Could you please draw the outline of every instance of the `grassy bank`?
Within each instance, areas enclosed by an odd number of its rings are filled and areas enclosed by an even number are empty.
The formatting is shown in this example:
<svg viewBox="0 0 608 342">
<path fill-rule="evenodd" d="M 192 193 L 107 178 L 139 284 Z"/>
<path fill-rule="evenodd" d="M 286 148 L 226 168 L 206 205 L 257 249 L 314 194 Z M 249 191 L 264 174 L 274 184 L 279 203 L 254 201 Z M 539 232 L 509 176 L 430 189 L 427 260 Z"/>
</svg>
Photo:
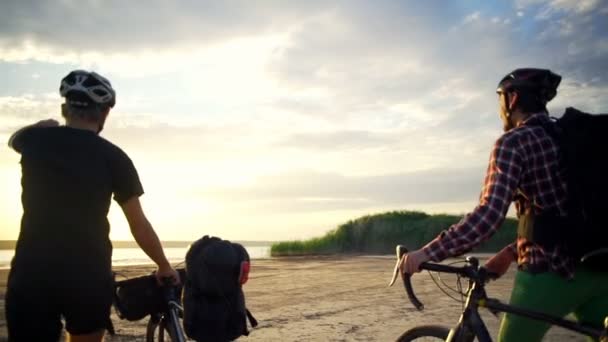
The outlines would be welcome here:
<svg viewBox="0 0 608 342">
<path fill-rule="evenodd" d="M 449 226 L 461 220 L 463 216 L 449 215 L 429 215 L 421 212 L 403 211 L 394 211 L 375 215 L 365 216 L 345 223 L 321 237 L 300 241 L 290 241 L 274 243 L 271 247 L 271 256 L 311 255 L 316 254 L 355 253 L 392 254 L 396 244 L 401 244 L 412 250 L 420 247 L 432 239 Z M 495 252 L 515 240 L 517 223 L 512 219 L 507 219 L 500 230 L 489 240 L 474 251 L 481 252 Z"/>
</svg>

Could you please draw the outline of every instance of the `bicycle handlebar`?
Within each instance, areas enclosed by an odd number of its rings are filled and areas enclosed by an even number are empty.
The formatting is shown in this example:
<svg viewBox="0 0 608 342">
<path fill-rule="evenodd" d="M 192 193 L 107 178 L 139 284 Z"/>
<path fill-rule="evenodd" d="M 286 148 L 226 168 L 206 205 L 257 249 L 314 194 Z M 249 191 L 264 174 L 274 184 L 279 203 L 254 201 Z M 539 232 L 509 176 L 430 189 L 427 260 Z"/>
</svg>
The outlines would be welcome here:
<svg viewBox="0 0 608 342">
<path fill-rule="evenodd" d="M 406 292 L 411 303 L 420 311 L 424 309 L 424 305 L 419 301 L 414 292 L 411 282 L 411 274 L 405 274 L 400 271 L 400 267 L 403 255 L 408 253 L 407 247 L 401 245 L 397 245 L 396 248 L 397 262 L 394 270 L 392 279 L 389 286 L 393 286 L 395 279 L 396 281 L 397 273 L 401 275 Z"/>
<path fill-rule="evenodd" d="M 173 285 L 174 279 L 170 277 L 163 277 L 162 280 L 162 285 L 161 285 L 166 302 L 172 301 L 179 300 L 180 294 L 182 288 L 185 281 L 186 274 L 184 268 L 179 268 L 175 271 L 177 271 L 180 278 L 180 283 L 176 285 Z"/>
<path fill-rule="evenodd" d="M 471 279 L 484 281 L 489 278 L 496 277 L 498 276 L 484 272 L 479 272 L 479 263 L 477 259 L 472 257 L 468 257 L 466 266 L 454 266 L 425 262 L 420 265 L 420 270 L 426 270 L 444 273 L 457 274 Z M 408 253 L 408 251 L 406 247 L 402 245 L 397 245 L 396 248 L 397 261 L 394 270 L 392 279 L 388 286 L 393 286 L 398 274 L 400 274 L 409 300 L 420 311 L 424 309 L 424 305 L 415 295 L 411 282 L 411 274 L 405 274 L 400 271 L 400 266 L 404 255 Z"/>
<path fill-rule="evenodd" d="M 507 305 L 503 305 L 495 299 L 488 299 L 488 303 L 492 302 L 494 306 L 486 306 L 495 315 L 499 312 L 509 312 L 526 317 L 550 323 L 600 340 L 608 342 L 608 315 L 604 322 L 604 328 L 593 327 L 579 324 L 575 322 L 565 320 L 539 312 L 529 311 Z M 498 278 L 499 275 L 479 266 L 479 260 L 474 257 L 466 257 L 466 266 L 455 266 L 432 263 L 425 262 L 420 265 L 420 270 L 425 270 L 445 273 L 456 274 L 468 279 L 481 287 L 489 280 Z M 423 310 L 424 306 L 418 299 L 415 294 L 411 282 L 411 274 L 405 274 L 400 271 L 400 267 L 404 256 L 408 251 L 406 247 L 401 245 L 397 245 L 396 250 L 397 260 L 391 281 L 388 286 L 393 286 L 398 274 L 400 274 L 410 302 L 419 310 Z M 485 292 L 482 287 L 482 294 L 485 299 Z"/>
</svg>

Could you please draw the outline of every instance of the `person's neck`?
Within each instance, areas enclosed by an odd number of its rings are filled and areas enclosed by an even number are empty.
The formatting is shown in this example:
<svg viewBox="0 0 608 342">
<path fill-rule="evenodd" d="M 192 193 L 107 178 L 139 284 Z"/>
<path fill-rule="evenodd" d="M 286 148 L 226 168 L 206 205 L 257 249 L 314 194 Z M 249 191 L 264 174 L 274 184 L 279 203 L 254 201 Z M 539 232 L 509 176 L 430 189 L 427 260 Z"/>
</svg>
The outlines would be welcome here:
<svg viewBox="0 0 608 342">
<path fill-rule="evenodd" d="M 92 131 L 92 132 L 97 133 L 99 128 L 99 124 L 95 122 L 93 122 L 82 120 L 71 120 L 66 123 L 66 126 L 77 129 Z"/>
<path fill-rule="evenodd" d="M 524 113 L 520 111 L 516 111 L 512 113 L 511 117 L 512 123 L 514 124 L 514 128 L 519 126 L 525 121 L 533 115 L 533 113 Z"/>
</svg>

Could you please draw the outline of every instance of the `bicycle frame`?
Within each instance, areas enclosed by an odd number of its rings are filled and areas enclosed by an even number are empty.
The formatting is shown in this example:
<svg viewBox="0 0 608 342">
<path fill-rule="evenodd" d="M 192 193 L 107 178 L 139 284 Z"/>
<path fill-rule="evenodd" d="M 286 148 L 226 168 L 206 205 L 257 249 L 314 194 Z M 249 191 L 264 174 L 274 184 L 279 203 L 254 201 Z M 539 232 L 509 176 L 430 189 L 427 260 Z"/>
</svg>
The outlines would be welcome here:
<svg viewBox="0 0 608 342">
<path fill-rule="evenodd" d="M 472 341 L 476 336 L 479 342 L 491 342 L 492 340 L 485 324 L 479 313 L 478 308 L 484 308 L 495 314 L 502 312 L 516 315 L 548 323 L 597 339 L 603 336 L 604 330 L 583 325 L 579 323 L 569 320 L 542 313 L 520 308 L 510 305 L 502 303 L 498 299 L 487 298 L 483 285 L 473 281 L 468 291 L 467 302 L 456 327 L 452 329 L 446 341 Z"/>
<path fill-rule="evenodd" d="M 165 329 L 169 334 L 172 342 L 185 342 L 186 340 L 185 335 L 179 320 L 180 314 L 183 313 L 183 309 L 180 304 L 179 297 L 176 292 L 176 288 L 166 284 L 163 288 L 163 295 L 167 304 L 167 310 L 163 312 L 151 317 L 149 324 L 158 324 L 159 330 L 159 334 L 162 340 Z"/>
<path fill-rule="evenodd" d="M 473 257 L 467 257 L 467 266 L 459 267 L 447 265 L 428 263 L 422 263 L 420 269 L 460 275 L 469 279 L 469 283 L 465 305 L 458 323 L 450 332 L 446 341 L 461 341 L 466 342 L 473 341 L 476 336 L 479 342 L 491 342 L 492 340 L 485 324 L 478 311 L 479 307 L 486 308 L 495 315 L 501 312 L 508 313 L 552 324 L 599 340 L 604 339 L 608 340 L 608 317 L 606 321 L 607 326 L 603 329 L 581 324 L 577 322 L 546 314 L 505 304 L 496 299 L 487 297 L 484 286 L 491 277 L 483 267 L 480 267 L 477 259 Z M 411 286 L 410 275 L 402 275 L 403 282 L 410 300 L 419 311 L 425 307 L 416 297 Z M 400 273 L 398 269 L 402 255 L 408 252 L 403 246 L 397 246 L 397 254 L 398 260 L 394 271 Z M 397 276 L 393 273 L 393 278 L 389 286 L 393 284 Z"/>
</svg>

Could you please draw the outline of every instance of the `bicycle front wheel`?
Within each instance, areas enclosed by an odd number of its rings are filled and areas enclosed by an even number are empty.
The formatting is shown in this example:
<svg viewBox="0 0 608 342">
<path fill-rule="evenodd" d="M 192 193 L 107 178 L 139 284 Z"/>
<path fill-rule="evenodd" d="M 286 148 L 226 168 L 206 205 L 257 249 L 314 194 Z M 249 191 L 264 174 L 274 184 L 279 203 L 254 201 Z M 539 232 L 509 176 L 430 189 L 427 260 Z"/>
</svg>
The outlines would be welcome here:
<svg viewBox="0 0 608 342">
<path fill-rule="evenodd" d="M 445 327 L 436 325 L 427 325 L 423 326 L 419 326 L 406 331 L 397 339 L 397 342 L 405 342 L 416 341 L 420 342 L 425 341 L 445 341 L 449 333 L 449 329 Z"/>
<path fill-rule="evenodd" d="M 165 342 L 165 335 L 167 341 L 172 341 L 166 325 L 164 318 L 159 320 L 159 319 L 150 318 L 147 325 L 146 332 L 146 342 Z"/>
</svg>

